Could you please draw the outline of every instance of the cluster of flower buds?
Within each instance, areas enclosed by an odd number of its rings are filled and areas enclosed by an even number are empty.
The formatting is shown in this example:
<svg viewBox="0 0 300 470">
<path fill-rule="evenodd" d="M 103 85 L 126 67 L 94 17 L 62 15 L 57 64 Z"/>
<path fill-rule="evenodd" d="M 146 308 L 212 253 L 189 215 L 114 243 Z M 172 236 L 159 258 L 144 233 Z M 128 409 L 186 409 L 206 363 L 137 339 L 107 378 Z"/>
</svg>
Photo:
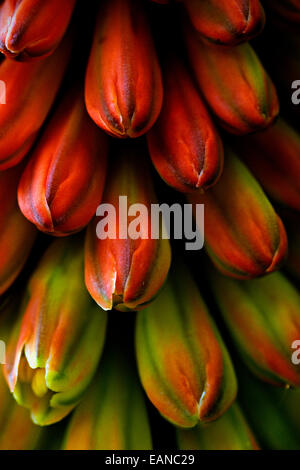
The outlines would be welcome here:
<svg viewBox="0 0 300 470">
<path fill-rule="evenodd" d="M 160 421 L 179 449 L 300 449 L 300 284 L 300 162 L 299 105 L 292 99 L 293 81 L 300 80 L 300 0 L 103 0 L 88 8 L 77 0 L 3 0 L 0 4 L 0 256 L 0 374 L 0 449 L 150 450 L 166 437 L 156 424 Z M 204 242 L 203 254 L 193 253 L 193 262 L 170 233 L 171 212 L 186 215 L 189 208 Z M 184 232 L 176 225 L 175 239 Z M 185 220 L 179 219 L 187 239 Z M 203 219 L 199 218 L 199 206 L 204 207 Z"/>
</svg>

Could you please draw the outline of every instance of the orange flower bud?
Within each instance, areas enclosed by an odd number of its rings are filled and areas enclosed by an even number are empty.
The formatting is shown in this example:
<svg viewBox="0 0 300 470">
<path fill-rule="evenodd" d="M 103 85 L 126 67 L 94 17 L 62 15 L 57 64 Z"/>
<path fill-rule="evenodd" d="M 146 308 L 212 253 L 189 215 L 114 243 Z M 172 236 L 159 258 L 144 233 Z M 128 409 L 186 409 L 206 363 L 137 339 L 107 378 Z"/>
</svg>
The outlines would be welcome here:
<svg viewBox="0 0 300 470">
<path fill-rule="evenodd" d="M 149 27 L 140 0 L 106 0 L 100 9 L 92 48 L 86 74 L 85 98 L 88 112 L 97 125 L 112 135 L 119 137 L 137 137 L 147 132 L 156 120 L 161 109 L 162 101 L 162 85 L 161 74 Z"/>
<path fill-rule="evenodd" d="M 56 48 L 63 36 L 69 23 L 75 4 L 75 0 L 65 0 L 62 7 L 61 0 L 4 0 L 0 8 L 0 51 L 8 57 L 25 60 L 50 54 Z"/>
<path fill-rule="evenodd" d="M 251 370 L 261 379 L 278 386 L 300 386 L 300 367 L 293 361 L 294 343 L 299 341 L 300 335 L 300 295 L 298 291 L 287 278 L 279 272 L 262 278 L 249 281 L 236 281 L 220 275 L 215 270 L 209 278 L 215 301 L 218 305 L 239 354 Z"/>
<path fill-rule="evenodd" d="M 0 295 L 9 288 L 20 272 L 28 257 L 36 236 L 36 230 L 34 226 L 27 221 L 18 208 L 16 192 L 19 179 L 24 166 L 18 166 L 6 171 L 0 172 L 0 205 L 1 209 L 0 214 Z"/>
<path fill-rule="evenodd" d="M 226 153 L 224 171 L 218 183 L 204 194 L 198 192 L 187 195 L 190 203 L 203 203 L 205 208 L 205 245 L 208 253 L 215 265 L 220 271 L 229 276 L 242 279 L 254 278 L 272 272 L 280 267 L 285 257 L 287 249 L 287 239 L 285 230 L 281 220 L 275 212 L 272 206 L 259 185 L 247 169 L 230 151 Z"/>
<path fill-rule="evenodd" d="M 85 109 L 83 96 L 76 91 L 72 91 L 62 103 L 54 115 L 48 127 L 34 151 L 21 179 L 18 191 L 18 198 L 20 207 L 24 215 L 42 231 L 59 236 L 63 236 L 80 230 L 92 219 L 101 200 L 106 175 L 107 137 L 90 119 Z"/>
<path fill-rule="evenodd" d="M 223 166 L 223 146 L 220 138 L 202 100 L 192 80 L 182 64 L 174 58 L 166 64 L 164 72 L 164 85 L 165 93 L 162 111 L 156 123 L 147 135 L 150 154 L 156 169 L 167 184 L 180 191 L 189 192 L 201 187 L 206 188 L 214 184 L 218 178 Z"/>
<path fill-rule="evenodd" d="M 229 45 L 235 45 L 247 41 L 260 33 L 264 26 L 265 22 L 265 14 L 259 0 L 192 0 L 183 0 L 186 9 L 190 19 L 195 29 L 208 39 L 217 43 Z"/>
<path fill-rule="evenodd" d="M 40 438 L 43 432 L 43 428 L 34 425 L 30 418 L 29 412 L 17 404 L 12 397 L 10 393 L 2 373 L 0 369 L 0 401 L 1 405 L 0 412 L 0 450 L 30 450 L 35 449 Z"/>
<path fill-rule="evenodd" d="M 151 180 L 149 176 L 147 163 L 137 151 L 126 148 L 110 168 L 102 204 L 103 210 L 101 214 L 97 211 L 97 215 L 105 215 L 98 225 L 96 217 L 87 230 L 85 253 L 85 279 L 87 288 L 94 300 L 105 310 L 109 310 L 114 307 L 119 310 L 136 310 L 141 308 L 151 301 L 161 287 L 165 280 L 169 269 L 171 256 L 169 240 L 160 238 L 151 238 L 151 231 L 156 229 L 156 223 L 151 220 L 151 204 L 156 202 Z M 134 239 L 129 233 L 132 224 L 137 224 L 139 238 Z M 105 238 L 104 227 L 112 231 L 111 238 Z M 141 213 L 136 217 L 130 212 L 133 208 L 136 214 Z M 125 209 L 123 201 L 119 197 L 125 197 Z"/>
<path fill-rule="evenodd" d="M 204 97 L 224 128 L 228 131 L 235 134 L 246 134 L 266 127 L 270 125 L 279 112 L 279 104 L 275 88 L 273 84 L 251 46 L 247 43 L 234 47 L 218 46 L 197 38 L 195 34 L 186 28 L 186 40 L 191 64 Z"/>
<path fill-rule="evenodd" d="M 235 399 L 237 388 L 236 378 L 230 357 L 218 330 L 205 305 L 195 283 L 186 269 L 182 268 L 173 270 L 166 284 L 153 303 L 144 310 L 138 313 L 136 329 L 136 349 L 138 368 L 142 384 L 151 402 L 165 418 L 175 425 L 186 428 L 192 428 L 200 422 L 209 422 L 215 420 L 225 413 Z"/>
<path fill-rule="evenodd" d="M 15 165 L 24 157 L 31 147 L 52 105 L 64 74 L 70 50 L 70 42 L 68 37 L 61 45 L 51 56 L 44 59 L 27 63 L 21 63 L 6 59 L 0 64 L 0 79 L 5 85 L 6 105 L 0 105 L 0 126 L 1 130 L 0 149 L 0 171 Z"/>
<path fill-rule="evenodd" d="M 83 271 L 84 257 L 81 237 L 75 237 L 55 240 L 45 252 L 27 285 L 17 320 L 9 336 L 6 354 L 6 363 L 4 367 L 5 378 L 14 397 L 19 404 L 30 410 L 32 420 L 37 424 L 44 426 L 60 421 L 78 404 L 92 380 L 102 353 L 106 332 L 107 314 L 96 305 L 85 289 Z"/>
<path fill-rule="evenodd" d="M 300 135 L 281 118 L 274 125 L 262 132 L 254 134 L 237 142 L 237 148 L 241 157 L 246 163 L 255 176 L 273 199 L 296 210 L 300 210 Z"/>
<path fill-rule="evenodd" d="M 208 450 L 212 451 L 221 450 L 258 450 L 259 448 L 255 437 L 244 416 L 238 404 L 234 403 L 222 417 L 212 423 L 206 424 L 199 423 L 195 428 L 186 430 L 177 428 L 177 439 L 180 450 Z"/>
<path fill-rule="evenodd" d="M 148 450 L 152 449 L 152 443 L 150 427 L 148 421 L 144 399 L 139 381 L 129 362 L 125 359 L 126 351 L 122 350 L 116 351 L 117 344 L 113 344 L 114 348 L 104 355 L 101 360 L 99 370 L 92 384 L 74 413 L 68 427 L 63 448 L 65 450 Z"/>
</svg>

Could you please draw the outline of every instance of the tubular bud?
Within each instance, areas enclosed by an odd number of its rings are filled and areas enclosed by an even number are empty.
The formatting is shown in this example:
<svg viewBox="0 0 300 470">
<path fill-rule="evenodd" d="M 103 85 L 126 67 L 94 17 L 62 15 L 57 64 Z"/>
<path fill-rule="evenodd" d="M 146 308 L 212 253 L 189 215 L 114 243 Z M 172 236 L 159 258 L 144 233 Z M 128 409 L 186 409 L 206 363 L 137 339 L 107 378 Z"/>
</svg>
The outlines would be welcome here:
<svg viewBox="0 0 300 470">
<path fill-rule="evenodd" d="M 187 430 L 177 429 L 177 437 L 179 449 L 186 450 L 258 450 L 259 448 L 255 438 L 239 406 L 235 402 L 224 415 L 214 422 L 205 424 L 199 423 L 195 428 Z"/>
<path fill-rule="evenodd" d="M 92 219 L 101 200 L 105 181 L 107 153 L 107 138 L 90 119 L 85 109 L 83 97 L 76 91 L 72 91 L 61 104 L 41 139 L 35 149 L 28 163 L 20 182 L 18 190 L 18 201 L 23 214 L 42 231 L 57 236 L 64 236 L 82 229 Z"/>
<path fill-rule="evenodd" d="M 175 425 L 186 428 L 194 427 L 199 421 L 208 422 L 216 419 L 224 413 L 235 399 L 237 387 L 235 375 L 229 355 L 217 329 L 189 273 L 182 269 L 173 274 L 160 294 L 154 302 L 144 310 L 138 313 L 136 329 L 136 350 L 138 366 L 141 381 L 148 397 L 153 404 L 163 416 Z"/>
<path fill-rule="evenodd" d="M 137 378 L 133 372 L 129 363 L 124 359 L 123 355 L 114 352 L 110 355 L 106 355 L 100 365 L 99 371 L 91 387 L 74 413 L 68 428 L 64 445 L 64 450 L 151 450 L 152 446 L 150 428 L 143 396 Z"/>
<path fill-rule="evenodd" d="M 36 237 L 36 230 L 34 226 L 27 221 L 20 211 L 17 202 L 16 192 L 21 173 L 23 169 L 23 165 L 4 171 L 0 172 L 0 205 L 1 209 L 0 214 L 0 273 L 0 295 L 4 293 L 12 284 L 22 269 L 29 255 Z"/>
<path fill-rule="evenodd" d="M 206 188 L 214 184 L 220 175 L 223 165 L 223 148 L 221 140 L 198 91 L 182 63 L 174 58 L 167 63 L 164 72 L 164 87 L 165 91 L 162 111 L 156 123 L 147 135 L 149 151 L 154 165 L 164 181 L 175 189 L 184 192 L 190 192 L 198 188 Z"/>
<path fill-rule="evenodd" d="M 147 132 L 154 123 L 158 116 L 162 105 L 162 84 L 161 73 L 150 31 L 140 0 L 105 0 L 101 6 L 86 74 L 85 91 L 86 106 L 90 115 L 97 125 L 115 137 L 137 137 Z"/>
<path fill-rule="evenodd" d="M 216 43 L 228 45 L 236 45 L 249 40 L 258 35 L 263 29 L 265 22 L 265 14 L 259 0 L 204 0 L 182 0 L 187 11 L 191 22 L 196 30 L 202 34 L 206 38 Z"/>
<path fill-rule="evenodd" d="M 247 43 L 234 47 L 222 47 L 197 38 L 195 34 L 186 28 L 185 35 L 190 62 L 201 90 L 207 102 L 223 127 L 229 132 L 236 134 L 247 134 L 268 127 L 279 113 L 279 105 L 276 91 L 272 82 L 251 46 Z"/>
<path fill-rule="evenodd" d="M 0 340 L 3 341 L 4 349 L 0 343 L 0 435 L 0 450 L 25 450 L 36 449 L 38 444 L 40 443 L 40 439 L 44 434 L 39 427 L 34 425 L 31 420 L 28 411 L 18 405 L 12 397 L 7 386 L 3 373 L 3 369 L 2 365 L 6 360 L 6 345 L 15 320 L 17 309 L 20 302 L 17 295 L 12 294 L 11 296 L 7 296 L 4 301 L 0 302 Z"/>
<path fill-rule="evenodd" d="M 12 398 L 0 368 L 0 401 L 1 405 L 0 410 L 0 450 L 32 450 L 36 447 L 42 433 L 40 428 L 32 423 L 28 411 L 18 405 Z"/>
<path fill-rule="evenodd" d="M 244 165 L 238 160 L 234 154 L 228 151 L 225 158 L 225 164 L 223 173 L 217 185 L 204 194 L 197 192 L 187 196 L 190 203 L 195 204 L 204 204 L 205 212 L 205 244 L 208 254 L 217 268 L 225 275 L 241 279 L 249 279 L 264 275 L 278 269 L 284 261 L 287 250 L 287 239 L 285 230 L 281 220 L 276 213 L 258 183 Z"/>
<path fill-rule="evenodd" d="M 280 273 L 274 273 L 267 277 L 250 281 L 233 281 L 214 272 L 211 276 L 211 286 L 225 322 L 239 351 L 245 362 L 261 379 L 274 384 L 283 386 L 287 385 L 300 386 L 300 367 L 292 363 L 293 343 L 300 338 L 300 295 L 291 283 Z"/>
<path fill-rule="evenodd" d="M 117 309 L 123 311 L 140 309 L 153 299 L 164 282 L 168 273 L 171 259 L 171 254 L 169 240 L 162 238 L 158 217 L 154 221 L 151 216 L 152 206 L 156 201 L 149 173 L 147 162 L 136 149 L 126 148 L 111 165 L 107 180 L 102 204 L 97 211 L 97 216 L 106 216 L 98 222 L 96 217 L 87 230 L 85 249 L 85 280 L 87 288 L 94 300 L 105 310 Z M 153 232 L 156 238 L 152 237 Z"/>
<path fill-rule="evenodd" d="M 75 4 L 75 0 L 65 0 L 62 8 L 61 0 L 4 0 L 0 8 L 0 51 L 10 58 L 21 60 L 26 60 L 51 54 L 55 49 L 61 40 L 68 26 Z"/>
<path fill-rule="evenodd" d="M 81 247 L 81 239 L 72 239 L 54 241 L 44 255 L 29 282 L 20 313 L 20 317 L 11 335 L 7 348 L 7 360 L 4 367 L 5 375 L 11 391 L 19 404 L 30 409 L 32 421 L 42 426 L 51 424 L 62 419 L 77 405 L 93 377 L 103 348 L 106 326 L 106 314 L 92 300 L 86 291 L 83 280 L 83 251 Z"/>
<path fill-rule="evenodd" d="M 9 59 L 4 59 L 0 64 L 0 80 L 4 85 L 5 105 L 0 105 L 0 126 L 1 130 L 0 149 L 0 171 L 15 165 L 28 153 L 52 105 L 64 74 L 70 50 L 70 40 L 69 36 L 51 56 L 37 61 L 20 63 Z"/>
<path fill-rule="evenodd" d="M 264 131 L 245 138 L 237 142 L 237 146 L 240 155 L 255 176 L 268 193 L 274 200 L 297 210 L 300 210 L 300 183 L 299 179 L 300 171 L 300 135 L 282 119 L 278 119 L 274 125 Z"/>
</svg>

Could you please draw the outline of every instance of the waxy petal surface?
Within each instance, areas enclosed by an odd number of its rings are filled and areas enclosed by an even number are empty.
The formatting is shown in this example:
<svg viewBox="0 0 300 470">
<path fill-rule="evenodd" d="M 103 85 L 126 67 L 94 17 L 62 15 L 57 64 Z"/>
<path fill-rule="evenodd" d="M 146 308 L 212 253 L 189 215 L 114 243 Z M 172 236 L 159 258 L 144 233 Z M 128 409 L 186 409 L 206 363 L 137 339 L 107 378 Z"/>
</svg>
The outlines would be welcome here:
<svg viewBox="0 0 300 470">
<path fill-rule="evenodd" d="M 177 426 L 188 428 L 194 427 L 198 422 L 209 422 L 221 416 L 229 407 L 235 398 L 237 385 L 231 361 L 226 348 L 214 323 L 207 310 L 194 282 L 187 271 L 183 269 L 172 274 L 166 285 L 154 302 L 144 310 L 138 313 L 136 329 L 136 350 L 139 373 L 142 384 L 150 400 L 163 416 Z"/>
<path fill-rule="evenodd" d="M 107 154 L 107 137 L 92 121 L 85 110 L 83 97 L 81 93 L 73 90 L 65 99 L 58 108 L 32 155 L 22 176 L 18 190 L 18 201 L 23 214 L 42 231 L 53 235 L 64 236 L 80 230 L 92 219 L 101 200 L 105 182 Z"/>
<path fill-rule="evenodd" d="M 147 132 L 154 123 L 158 116 L 162 105 L 162 83 L 161 72 L 146 16 L 140 1 L 136 0 L 105 0 L 101 6 L 86 74 L 85 96 L 87 109 L 90 115 L 97 125 L 116 137 L 137 137 Z"/>
</svg>

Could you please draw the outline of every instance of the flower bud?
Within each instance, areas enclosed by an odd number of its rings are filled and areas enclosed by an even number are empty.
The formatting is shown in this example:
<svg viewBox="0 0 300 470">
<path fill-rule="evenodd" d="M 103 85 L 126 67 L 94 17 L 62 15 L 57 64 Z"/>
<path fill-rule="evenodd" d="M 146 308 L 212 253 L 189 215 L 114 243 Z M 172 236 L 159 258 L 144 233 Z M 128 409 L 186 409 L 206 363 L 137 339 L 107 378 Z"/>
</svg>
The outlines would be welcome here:
<svg viewBox="0 0 300 470">
<path fill-rule="evenodd" d="M 33 58 L 51 54 L 57 46 L 62 38 L 68 26 L 75 4 L 75 0 L 65 0 L 62 8 L 61 0 L 4 0 L 0 8 L 0 51 L 8 57 L 20 60 L 27 60 Z"/>
<path fill-rule="evenodd" d="M 194 427 L 199 421 L 206 422 L 216 419 L 224 413 L 235 399 L 237 386 L 235 375 L 229 355 L 217 329 L 189 273 L 181 268 L 171 275 L 166 285 L 155 301 L 144 310 L 138 313 L 136 331 L 136 348 L 138 367 L 142 384 L 151 402 L 166 419 L 178 426 L 186 428 Z"/>
<path fill-rule="evenodd" d="M 187 430 L 177 429 L 177 438 L 180 450 L 210 450 L 214 451 L 219 450 L 258 450 L 259 448 L 255 438 L 239 406 L 235 402 L 224 415 L 217 420 L 211 423 L 199 423 L 195 428 Z"/>
<path fill-rule="evenodd" d="M 279 104 L 275 88 L 251 46 L 247 43 L 234 47 L 222 47 L 197 38 L 195 34 L 186 28 L 185 34 L 190 62 L 201 90 L 207 102 L 223 127 L 229 132 L 236 134 L 245 134 L 268 127 L 279 113 Z"/>
<path fill-rule="evenodd" d="M 300 169 L 300 135 L 282 119 L 278 119 L 274 125 L 262 132 L 244 138 L 237 142 L 237 148 L 242 158 L 255 176 L 270 196 L 276 201 L 282 204 L 300 211 L 300 183 L 299 179 Z"/>
<path fill-rule="evenodd" d="M 42 433 L 41 428 L 33 424 L 27 410 L 19 406 L 12 398 L 0 368 L 0 446 L 0 450 L 33 450 L 37 445 Z"/>
<path fill-rule="evenodd" d="M 101 6 L 86 74 L 85 95 L 87 109 L 90 115 L 97 125 L 115 137 L 137 137 L 147 132 L 158 117 L 162 103 L 162 82 L 160 69 L 149 27 L 140 0 L 105 0 Z"/>
<path fill-rule="evenodd" d="M 87 288 L 94 300 L 105 310 L 110 310 L 114 307 L 119 310 L 137 310 L 152 300 L 165 281 L 170 266 L 171 256 L 169 240 L 162 238 L 159 224 L 160 220 L 152 217 L 152 207 L 156 201 L 149 173 L 149 168 L 141 150 L 122 146 L 123 149 L 111 165 L 109 172 L 102 202 L 97 211 L 97 216 L 103 216 L 99 222 L 96 217 L 88 228 L 86 237 L 85 254 L 85 280 Z"/>
<path fill-rule="evenodd" d="M 0 248 L 1 257 L 0 274 L 0 295 L 4 293 L 12 284 L 22 269 L 29 255 L 36 237 L 36 230 L 34 226 L 27 221 L 20 211 L 17 202 L 17 188 L 20 176 L 23 169 L 23 165 L 4 171 L 0 172 Z"/>
<path fill-rule="evenodd" d="M 106 355 L 101 361 L 99 370 L 93 383 L 86 395 L 75 411 L 68 428 L 64 446 L 64 450 L 148 450 L 152 449 L 151 435 L 143 396 L 138 380 L 124 356 L 114 351 Z"/>
<path fill-rule="evenodd" d="M 23 214 L 42 231 L 53 235 L 62 236 L 81 230 L 92 219 L 101 200 L 105 181 L 107 152 L 107 138 L 90 119 L 85 109 L 83 97 L 76 91 L 72 91 L 62 103 L 54 115 L 49 125 L 34 151 L 28 163 L 20 182 L 18 192 L 18 201 Z"/>
<path fill-rule="evenodd" d="M 204 194 L 197 192 L 188 195 L 189 202 L 193 204 L 204 204 L 205 214 L 205 246 L 209 256 L 220 271 L 229 276 L 242 279 L 254 278 L 272 272 L 280 267 L 285 258 L 287 249 L 287 239 L 285 230 L 281 220 L 276 213 L 258 183 L 244 165 L 238 160 L 234 154 L 228 151 L 225 158 L 225 164 L 222 176 L 217 184 Z"/>
<path fill-rule="evenodd" d="M 15 320 L 17 308 L 20 302 L 17 295 L 12 294 L 11 296 L 6 296 L 0 303 L 0 365 L 0 450 L 28 450 L 37 448 L 37 447 L 45 433 L 41 432 L 41 428 L 33 424 L 30 418 L 29 412 L 17 404 L 11 395 L 4 377 L 2 365 L 6 362 L 6 345 Z"/>
<path fill-rule="evenodd" d="M 207 0 L 203 1 L 195 0 L 183 0 L 184 4 L 194 28 L 206 38 L 216 43 L 230 45 L 236 45 L 240 43 L 245 42 L 259 34 L 263 29 L 265 22 L 265 14 L 259 0 Z"/>
<path fill-rule="evenodd" d="M 77 405 L 93 377 L 103 348 L 106 326 L 106 315 L 92 300 L 85 289 L 83 274 L 83 252 L 80 238 L 72 239 L 68 238 L 54 241 L 44 255 L 29 282 L 20 313 L 20 317 L 11 335 L 7 348 L 7 362 L 4 368 L 7 382 L 17 402 L 30 410 L 32 419 L 38 425 L 49 425 L 62 419 Z"/>
<path fill-rule="evenodd" d="M 182 63 L 173 58 L 166 65 L 164 71 L 164 87 L 165 91 L 162 111 L 156 123 L 147 135 L 149 151 L 154 165 L 165 182 L 177 190 L 184 192 L 190 192 L 198 188 L 206 188 L 214 184 L 222 171 L 223 161 L 223 148 L 221 140 L 205 106 L 191 78 Z"/>
<path fill-rule="evenodd" d="M 253 372 L 257 374 L 261 379 L 276 385 L 287 385 L 300 386 L 300 367 L 292 362 L 293 343 L 300 339 L 300 295 L 292 284 L 279 272 L 263 278 L 249 281 L 237 281 L 231 280 L 214 272 L 211 276 L 211 286 L 217 303 L 238 350 L 245 362 Z"/>
<path fill-rule="evenodd" d="M 52 105 L 64 74 L 70 50 L 70 40 L 69 36 L 50 57 L 32 62 L 18 62 L 8 59 L 3 60 L 0 64 L 0 83 L 4 84 L 5 105 L 0 105 L 0 126 L 1 130 L 0 149 L 0 171 L 15 165 L 28 153 Z"/>
</svg>

